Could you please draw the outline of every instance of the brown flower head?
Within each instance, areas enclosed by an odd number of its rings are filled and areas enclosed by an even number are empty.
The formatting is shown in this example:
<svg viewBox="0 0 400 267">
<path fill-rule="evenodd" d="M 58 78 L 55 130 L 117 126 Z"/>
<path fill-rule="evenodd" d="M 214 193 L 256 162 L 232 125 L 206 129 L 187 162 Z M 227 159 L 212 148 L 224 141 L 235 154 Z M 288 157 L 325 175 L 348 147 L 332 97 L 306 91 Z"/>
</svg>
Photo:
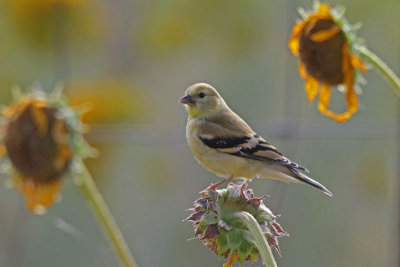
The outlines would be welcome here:
<svg viewBox="0 0 400 267">
<path fill-rule="evenodd" d="M 69 119 L 62 114 L 65 113 L 66 107 L 56 103 L 53 99 L 35 94 L 22 96 L 16 101 L 8 107 L 4 109 L 2 114 L 6 122 L 3 126 L 2 146 L 2 150 L 10 161 L 13 167 L 13 182 L 22 192 L 26 196 L 28 209 L 38 214 L 43 214 L 47 209 L 57 199 L 61 186 L 61 178 L 67 171 L 75 154 L 76 146 L 74 142 L 76 130 Z"/>
<path fill-rule="evenodd" d="M 358 100 L 355 89 L 356 68 L 364 72 L 368 69 L 357 56 L 352 53 L 352 46 L 357 39 L 354 34 L 355 27 L 350 26 L 344 18 L 342 18 L 343 13 L 335 9 L 331 10 L 328 4 L 317 4 L 314 11 L 308 14 L 302 11 L 304 19 L 294 26 L 291 37 L 289 41 L 289 47 L 293 54 L 300 57 L 299 68 L 300 76 L 306 80 L 305 88 L 308 100 L 312 102 L 319 92 L 318 108 L 321 113 L 338 122 L 343 122 L 348 120 L 358 109 Z M 331 86 L 337 86 L 345 84 L 346 88 L 345 99 L 346 97 L 347 110 L 339 114 L 334 112 L 329 109 L 331 91 L 330 90 Z"/>
<path fill-rule="evenodd" d="M 241 185 L 236 185 L 231 182 L 226 189 L 216 190 L 217 191 L 209 190 L 202 193 L 203 196 L 194 202 L 193 213 L 185 220 L 193 222 L 195 230 L 195 237 L 199 238 L 211 250 L 220 257 L 228 258 L 228 262 L 223 266 L 231 267 L 233 262 L 238 261 L 242 262 L 248 260 L 253 262 L 259 258 L 260 254 L 256 246 L 252 236 L 242 221 L 234 215 L 238 212 L 245 211 L 251 214 L 258 222 L 270 246 L 274 246 L 280 254 L 277 238 L 287 234 L 276 221 L 276 217 L 272 213 L 264 204 L 261 198 L 255 198 L 251 189 L 247 190 L 241 195 Z"/>
</svg>

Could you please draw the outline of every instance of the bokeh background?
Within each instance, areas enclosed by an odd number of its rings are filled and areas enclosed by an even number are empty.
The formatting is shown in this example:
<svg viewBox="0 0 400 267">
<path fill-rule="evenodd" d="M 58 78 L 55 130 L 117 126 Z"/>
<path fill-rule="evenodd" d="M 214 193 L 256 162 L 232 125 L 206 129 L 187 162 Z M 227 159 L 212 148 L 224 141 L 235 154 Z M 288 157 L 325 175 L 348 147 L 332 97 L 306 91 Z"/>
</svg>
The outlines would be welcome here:
<svg viewBox="0 0 400 267">
<path fill-rule="evenodd" d="M 219 259 L 197 240 L 188 240 L 194 235 L 190 223 L 180 221 L 189 215 L 188 211 L 200 190 L 219 179 L 201 167 L 194 159 L 185 141 L 186 112 L 178 100 L 188 86 L 196 82 L 207 82 L 217 87 L 231 107 L 263 136 L 291 158 L 308 167 L 312 176 L 329 188 L 336 195 L 331 199 L 310 187 L 267 180 L 255 180 L 249 184 L 257 195 L 270 194 L 265 202 L 275 214 L 281 214 L 280 223 L 291 236 L 279 239 L 283 257 L 277 259 L 280 266 L 364 266 L 399 266 L 399 229 L 400 191 L 399 174 L 400 146 L 399 142 L 400 102 L 386 83 L 373 70 L 367 73 L 359 111 L 348 123 L 338 124 L 320 115 L 315 104 L 308 104 L 304 92 L 304 82 L 297 73 L 297 59 L 288 51 L 287 42 L 293 25 L 298 17 L 297 6 L 311 7 L 312 1 L 174 0 L 1 0 L 0 5 L 0 103 L 7 104 L 10 99 L 10 88 L 17 84 L 26 90 L 38 82 L 49 92 L 57 82 L 63 82 L 71 103 L 78 105 L 90 102 L 93 108 L 83 119 L 92 126 L 87 140 L 101 152 L 99 156 L 86 162 L 120 227 L 139 266 L 222 266 L 225 260 Z M 33 215 L 25 209 L 23 196 L 14 190 L 7 189 L 7 176 L 2 175 L 0 190 L 0 266 L 14 267 L 25 266 L 118 266 L 118 262 L 79 189 L 66 177 L 61 200 L 44 216 Z M 333 4 L 341 3 L 347 7 L 346 17 L 352 22 L 362 21 L 364 26 L 358 33 L 367 40 L 369 48 L 381 56 L 396 72 L 400 74 L 400 1 L 346 0 L 329 2 Z M 332 100 L 333 108 L 344 109 L 343 96 L 336 92 Z"/>
</svg>

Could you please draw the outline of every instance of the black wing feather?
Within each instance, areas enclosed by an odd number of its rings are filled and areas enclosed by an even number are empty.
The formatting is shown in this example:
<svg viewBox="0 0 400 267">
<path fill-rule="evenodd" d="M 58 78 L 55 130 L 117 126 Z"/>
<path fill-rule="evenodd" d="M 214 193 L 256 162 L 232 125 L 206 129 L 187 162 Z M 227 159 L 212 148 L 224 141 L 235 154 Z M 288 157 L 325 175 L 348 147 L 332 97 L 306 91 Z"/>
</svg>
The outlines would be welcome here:
<svg viewBox="0 0 400 267">
<path fill-rule="evenodd" d="M 200 137 L 200 140 L 207 146 L 211 148 L 218 149 L 220 149 L 233 148 L 246 143 L 252 138 L 246 136 L 245 137 L 229 138 L 217 138 L 209 139 Z"/>
<path fill-rule="evenodd" d="M 205 137 L 200 137 L 200 140 L 207 146 L 211 148 L 219 150 L 221 152 L 229 154 L 240 157 L 248 158 L 265 162 L 272 164 L 278 164 L 283 165 L 289 168 L 292 168 L 307 172 L 309 171 L 304 167 L 288 159 L 273 146 L 268 143 L 257 134 L 255 134 L 251 137 L 247 136 L 242 137 L 224 138 L 217 138 L 209 139 Z M 254 154 L 261 151 L 271 151 L 276 154 L 276 158 L 266 157 Z M 235 149 L 236 147 L 236 152 L 228 151 L 222 151 L 225 149 Z"/>
</svg>

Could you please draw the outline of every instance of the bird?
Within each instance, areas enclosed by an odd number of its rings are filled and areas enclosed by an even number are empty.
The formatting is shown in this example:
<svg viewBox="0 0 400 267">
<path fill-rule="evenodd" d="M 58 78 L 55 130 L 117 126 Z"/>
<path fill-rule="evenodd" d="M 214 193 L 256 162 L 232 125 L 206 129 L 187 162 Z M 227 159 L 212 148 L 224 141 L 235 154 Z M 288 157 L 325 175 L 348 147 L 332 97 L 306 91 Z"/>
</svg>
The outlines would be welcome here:
<svg viewBox="0 0 400 267">
<path fill-rule="evenodd" d="M 225 179 L 208 187 L 207 190 L 214 190 L 222 184 L 233 179 L 245 178 L 242 188 L 242 192 L 248 180 L 255 178 L 271 178 L 290 183 L 300 183 L 309 185 L 332 197 L 333 195 L 326 187 L 304 174 L 310 172 L 304 167 L 289 159 L 254 131 L 244 120 L 231 110 L 216 89 L 207 83 L 196 83 L 187 88 L 183 97 L 179 100 L 186 108 L 189 116 L 186 127 L 186 138 L 190 148 L 198 162 L 208 170 Z"/>
</svg>

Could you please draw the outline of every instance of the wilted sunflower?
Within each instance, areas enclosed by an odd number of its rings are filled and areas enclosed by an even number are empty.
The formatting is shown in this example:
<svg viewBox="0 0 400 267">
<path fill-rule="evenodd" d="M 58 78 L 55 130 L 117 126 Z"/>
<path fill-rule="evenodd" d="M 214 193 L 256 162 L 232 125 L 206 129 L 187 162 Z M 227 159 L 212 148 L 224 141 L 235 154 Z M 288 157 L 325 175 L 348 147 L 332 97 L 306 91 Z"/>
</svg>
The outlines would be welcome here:
<svg viewBox="0 0 400 267">
<path fill-rule="evenodd" d="M 344 10 L 339 8 L 330 9 L 329 5 L 316 3 L 314 10 L 308 13 L 303 10 L 299 10 L 303 17 L 303 20 L 297 23 L 293 28 L 291 37 L 289 41 L 289 47 L 293 54 L 300 57 L 299 68 L 300 75 L 306 80 L 305 88 L 309 102 L 312 102 L 319 92 L 318 108 L 321 113 L 338 122 L 343 122 L 348 120 L 358 109 L 358 99 L 355 91 L 356 69 L 366 72 L 367 68 L 360 59 L 354 53 L 352 48 L 355 43 L 359 42 L 354 33 L 358 25 L 350 26 L 343 16 Z M 329 109 L 331 91 L 330 86 L 344 85 L 347 108 L 345 112 L 339 114 L 334 112 Z"/>
<path fill-rule="evenodd" d="M 248 212 L 254 217 L 258 224 L 269 245 L 275 248 L 280 253 L 278 242 L 278 238 L 288 235 L 276 221 L 277 217 L 266 207 L 262 200 L 264 197 L 258 198 L 254 197 L 253 191 L 249 189 L 242 192 L 241 185 L 230 183 L 226 189 L 216 190 L 206 190 L 202 192 L 202 197 L 196 200 L 194 203 L 193 213 L 186 220 L 192 222 L 195 230 L 195 237 L 202 240 L 203 244 L 217 255 L 229 259 L 223 267 L 232 267 L 233 262 L 240 261 L 241 264 L 245 261 L 250 261 L 253 263 L 260 257 L 260 253 L 256 246 L 256 242 L 246 225 L 235 215 L 239 212 Z"/>
<path fill-rule="evenodd" d="M 71 167 L 74 157 L 83 156 L 90 149 L 80 135 L 81 127 L 77 113 L 68 107 L 64 99 L 58 93 L 48 97 L 42 92 L 35 92 L 27 95 L 19 95 L 11 105 L 3 109 L 2 114 L 5 123 L 2 125 L 0 150 L 3 154 L 3 162 L 9 160 L 13 172 L 12 183 L 26 196 L 28 209 L 37 214 L 44 214 L 48 207 L 52 205 L 57 198 L 61 187 L 61 178 Z"/>
</svg>

